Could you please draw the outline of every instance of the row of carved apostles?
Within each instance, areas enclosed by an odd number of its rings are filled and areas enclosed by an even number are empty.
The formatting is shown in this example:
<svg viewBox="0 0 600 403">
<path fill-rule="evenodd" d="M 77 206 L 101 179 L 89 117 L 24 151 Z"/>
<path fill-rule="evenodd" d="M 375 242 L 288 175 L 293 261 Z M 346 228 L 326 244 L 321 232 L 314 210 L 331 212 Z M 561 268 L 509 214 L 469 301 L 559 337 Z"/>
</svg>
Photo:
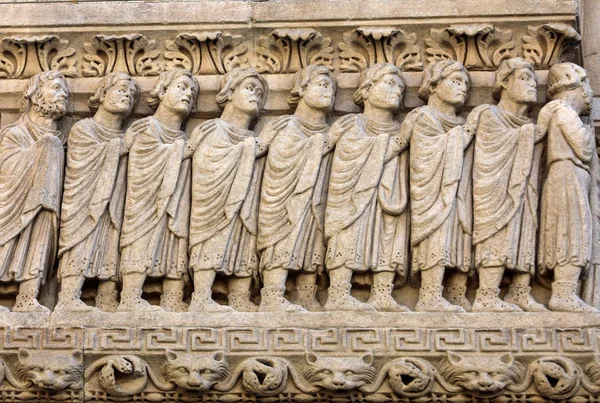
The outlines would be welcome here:
<svg viewBox="0 0 600 403">
<path fill-rule="evenodd" d="M 288 401 L 316 402 L 318 393 L 330 392 L 343 402 L 354 391 L 368 396 L 378 392 L 391 393 L 406 398 L 429 396 L 434 392 L 461 395 L 464 401 L 472 401 L 471 396 L 482 399 L 493 398 L 503 394 L 523 395 L 528 390 L 552 401 L 569 399 L 577 393 L 588 392 L 591 396 L 600 393 L 600 365 L 597 358 L 587 357 L 585 365 L 563 356 L 547 356 L 523 364 L 507 352 L 495 354 L 447 352 L 447 357 L 440 359 L 405 357 L 391 359 L 381 365 L 375 365 L 373 353 L 368 352 L 358 356 L 330 356 L 306 352 L 304 359 L 297 357 L 293 360 L 276 356 L 248 357 L 234 364 L 225 352 L 203 353 L 189 353 L 166 350 L 162 365 L 152 365 L 141 357 L 130 354 L 107 355 L 89 363 L 85 369 L 82 363 L 83 354 L 79 351 L 29 351 L 22 348 L 18 350 L 17 361 L 12 367 L 1 359 L 4 370 L 0 377 L 0 382 L 7 381 L 15 390 L 39 389 L 53 392 L 55 398 L 60 397 L 60 391 L 86 389 L 85 401 L 96 401 L 95 395 L 105 395 L 98 400 L 106 402 L 106 395 L 122 398 L 135 396 L 153 390 L 156 397 L 147 401 L 165 401 L 164 392 L 177 391 L 192 394 L 212 394 L 212 401 L 222 401 L 218 398 L 227 392 L 238 391 L 236 385 L 241 384 L 244 392 L 251 396 L 278 396 L 286 390 L 298 391 L 287 395 Z M 22 397 L 19 401 L 31 400 L 31 394 Z M 67 393 L 61 401 L 69 401 Z M 381 387 L 387 383 L 389 392 Z"/>
<path fill-rule="evenodd" d="M 547 310 L 530 295 L 530 281 L 536 275 L 553 288 L 548 308 L 555 311 L 598 312 L 578 296 L 579 279 L 587 275 L 585 293 L 594 295 L 594 264 L 599 262 L 600 174 L 593 130 L 580 119 L 591 112 L 592 93 L 585 70 L 572 63 L 557 64 L 549 70 L 548 95 L 551 101 L 541 109 L 536 124 L 528 114 L 537 101 L 537 84 L 533 66 L 521 58 L 504 60 L 497 71 L 492 94 L 498 105 L 478 105 L 465 120 L 458 115 L 470 92 L 470 75 L 461 63 L 444 59 L 426 67 L 418 96 L 427 104 L 410 112 L 401 123 L 394 118 L 402 103 L 405 87 L 401 71 L 393 64 L 376 64 L 361 72 L 354 100 L 364 113 L 343 116 L 330 127 L 326 121 L 335 101 L 336 81 L 327 67 L 311 65 L 296 73 L 288 101 L 296 113 L 271 120 L 258 135 L 248 129 L 265 104 L 268 85 L 254 68 L 237 68 L 222 76 L 217 100 L 222 116 L 200 124 L 189 137 L 180 129 L 200 94 L 198 83 L 188 70 L 174 69 L 160 75 L 146 102 L 156 113 L 123 128 L 141 92 L 133 79 L 123 72 L 104 76 L 89 103 L 95 116 L 75 123 L 68 137 L 66 160 L 58 124 L 67 111 L 69 92 L 64 76 L 53 70 L 31 77 L 23 95 L 24 112 L 17 122 L 2 129 L 0 136 L 0 280 L 20 285 L 13 311 L 47 311 L 36 299 L 45 273 L 58 255 L 58 277 L 61 288 L 55 311 L 134 311 L 153 310 L 210 312 L 247 311 L 409 311 L 391 296 L 395 284 L 421 278 L 417 311 L 480 312 Z M 160 307 L 141 298 L 147 277 L 162 281 Z M 85 279 L 99 279 L 95 309 L 79 299 Z M 213 301 L 213 285 L 217 275 L 228 282 L 228 306 Z M 372 287 L 367 303 L 350 295 L 352 281 L 367 281 Z M 316 298 L 318 276 L 328 274 L 330 284 L 324 306 Z M 477 272 L 480 282 L 473 304 L 466 298 L 466 279 Z M 251 300 L 252 281 L 262 282 L 259 307 Z M 194 289 L 189 306 L 184 301 L 185 284 L 191 276 Z M 512 281 L 504 298 L 499 298 L 502 276 L 509 275 Z M 288 276 L 294 280 L 291 302 L 285 297 Z"/>
</svg>

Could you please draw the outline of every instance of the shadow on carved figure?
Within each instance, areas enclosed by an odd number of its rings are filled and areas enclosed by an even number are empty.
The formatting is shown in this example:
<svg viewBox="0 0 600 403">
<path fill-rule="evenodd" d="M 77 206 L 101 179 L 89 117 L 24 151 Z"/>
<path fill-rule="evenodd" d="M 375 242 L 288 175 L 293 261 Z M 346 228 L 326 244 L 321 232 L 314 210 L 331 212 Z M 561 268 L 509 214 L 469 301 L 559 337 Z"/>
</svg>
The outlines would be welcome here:
<svg viewBox="0 0 600 403">
<path fill-rule="evenodd" d="M 161 73 L 147 101 L 156 111 L 154 115 L 137 121 L 128 129 L 127 137 L 135 137 L 129 153 L 126 202 L 121 239 L 121 270 L 123 285 L 118 311 L 160 310 L 141 298 L 142 288 L 147 277 L 161 279 L 163 285 L 160 306 L 167 311 L 178 312 L 187 310 L 187 305 L 182 302 L 184 284 L 188 276 L 188 230 L 190 202 L 190 158 L 193 151 L 187 141 L 187 136 L 181 129 L 182 124 L 196 104 L 199 88 L 197 81 L 188 70 L 176 69 Z"/>
<path fill-rule="evenodd" d="M 260 267 L 263 283 L 260 311 L 323 311 L 322 307 L 316 298 L 317 286 L 317 276 L 324 273 L 325 246 L 323 235 L 323 228 L 329 171 L 331 163 L 331 152 L 339 135 L 328 133 L 327 115 L 332 112 L 335 99 L 336 83 L 328 67 L 311 65 L 294 74 L 291 94 L 288 98 L 289 105 L 296 108 L 294 115 L 273 119 L 261 132 L 259 137 L 269 144 L 269 152 L 266 159 L 258 218 L 258 249 L 261 254 Z M 288 275 L 293 275 L 295 282 L 292 304 L 284 298 L 285 286 Z"/>
<path fill-rule="evenodd" d="M 40 286 L 44 281 L 47 270 L 53 267 L 55 257 L 63 172 L 63 137 L 59 129 L 59 122 L 67 112 L 69 92 L 64 76 L 55 70 L 36 74 L 28 81 L 23 94 L 23 113 L 15 124 L 4 127 L 0 133 L 0 226 L 0 283 L 18 283 L 19 291 L 12 311 L 49 311 L 36 300 Z"/>
<path fill-rule="evenodd" d="M 428 104 L 408 114 L 402 125 L 402 136 L 410 139 L 410 187 L 412 266 L 414 274 L 420 272 L 422 283 L 416 311 L 438 311 L 461 312 L 469 311 L 471 306 L 465 295 L 468 274 L 472 269 L 471 249 L 472 219 L 471 177 L 472 155 L 472 133 L 463 129 L 464 119 L 457 115 L 467 100 L 470 88 L 470 79 L 467 71 L 460 62 L 442 60 L 427 66 L 418 96 Z M 446 289 L 451 303 L 442 297 L 444 271 L 452 269 Z"/>
<path fill-rule="evenodd" d="M 338 140 L 333 158 L 325 218 L 325 237 L 327 241 L 326 263 L 331 282 L 325 309 L 348 311 L 408 311 L 406 307 L 400 305 L 391 297 L 396 275 L 401 282 L 406 278 L 409 234 L 408 229 L 408 139 L 402 137 L 400 125 L 394 118 L 402 103 L 405 86 L 399 68 L 390 64 L 375 64 L 362 72 L 359 79 L 359 87 L 354 95 L 355 104 L 364 106 L 364 114 L 347 115 L 337 120 L 330 130 Z M 372 273 L 373 283 L 368 303 L 361 302 L 350 295 L 352 274 Z"/>
<path fill-rule="evenodd" d="M 502 394 L 509 385 L 518 385 L 523 381 L 525 373 L 525 368 L 519 362 L 515 361 L 513 357 L 510 353 L 498 354 L 485 354 L 461 353 L 447 352 L 447 358 L 440 364 L 440 373 L 450 385 L 457 386 L 470 392 L 477 397 L 486 398 L 493 397 Z"/>
<path fill-rule="evenodd" d="M 58 391 L 68 388 L 73 389 L 82 389 L 84 380 L 82 359 L 83 355 L 82 351 L 67 352 L 58 350 L 59 351 L 31 351 L 21 348 L 18 352 L 18 361 L 16 375 L 20 378 L 22 382 L 29 382 L 39 389 Z"/>
<path fill-rule="evenodd" d="M 373 365 L 373 356 L 370 352 L 358 357 L 345 357 L 323 356 L 312 353 L 306 353 L 306 359 L 307 365 L 303 371 L 306 381 L 312 386 L 335 392 L 348 392 L 357 390 L 361 387 L 372 383 L 375 379 L 376 371 Z"/>
<path fill-rule="evenodd" d="M 548 122 L 542 118 L 536 127 L 528 114 L 537 101 L 537 86 L 533 65 L 519 58 L 513 58 L 502 62 L 497 72 L 492 94 L 498 105 L 481 105 L 475 108 L 467 118 L 467 129 L 475 133 L 473 173 L 473 241 L 475 256 L 475 265 L 479 274 L 480 283 L 472 310 L 480 312 L 519 311 L 544 311 L 545 307 L 534 300 L 530 293 L 530 281 L 535 272 L 535 257 L 537 218 L 537 205 L 540 176 L 540 161 L 543 149 L 543 128 Z M 512 282 L 503 300 L 499 299 L 499 286 L 505 272 L 512 272 Z"/>
<path fill-rule="evenodd" d="M 593 127 L 583 123 L 580 116 L 587 116 L 591 113 L 593 94 L 586 71 L 573 63 L 560 63 L 550 69 L 548 79 L 548 96 L 552 101 L 539 112 L 550 116 L 550 122 L 547 127 L 548 143 L 546 170 L 541 202 L 541 218 L 538 257 L 539 272 L 541 276 L 554 276 L 549 306 L 552 311 L 589 312 L 599 313 L 597 309 L 586 304 L 577 296 L 578 284 L 581 274 L 595 276 L 593 264 L 600 262 L 600 246 L 598 242 L 600 231 L 600 171 Z"/>
<path fill-rule="evenodd" d="M 129 130 L 126 136 L 122 126 L 133 110 L 141 91 L 129 75 L 122 73 L 111 73 L 103 78 L 88 103 L 89 108 L 96 111 L 93 117 L 79 121 L 72 127 L 68 140 L 58 256 L 60 260 L 58 278 L 61 283 L 61 290 L 55 311 L 87 311 L 95 309 L 80 300 L 81 290 L 85 279 L 99 279 L 96 307 L 104 311 L 115 311 L 118 305 L 118 293 L 117 288 L 119 260 L 119 240 L 123 216 L 126 185 L 127 155 L 138 132 Z"/>
<path fill-rule="evenodd" d="M 256 248 L 257 218 L 262 171 L 267 145 L 248 128 L 261 111 L 265 103 L 268 89 L 266 80 L 252 68 L 236 68 L 222 77 L 217 103 L 223 112 L 220 118 L 206 121 L 195 129 L 190 140 L 194 149 L 192 176 L 192 208 L 190 228 L 190 269 L 194 277 L 194 291 L 189 311 L 206 311 L 221 312 L 234 310 L 243 311 L 255 311 L 259 308 L 250 300 L 250 288 L 252 280 L 258 273 L 258 257 Z M 227 279 L 229 287 L 229 306 L 221 305 L 212 300 L 212 287 L 217 274 Z"/>
<path fill-rule="evenodd" d="M 216 352 L 209 355 L 190 354 L 166 350 L 167 361 L 163 369 L 165 380 L 173 383 L 182 389 L 203 392 L 210 390 L 214 385 L 225 380 L 230 372 L 230 368 L 225 356 L 225 352 Z"/>
<path fill-rule="evenodd" d="M 145 390 L 149 380 L 160 390 L 167 391 L 173 389 L 173 385 L 158 378 L 154 373 L 149 364 L 139 357 L 132 355 L 110 355 L 102 358 L 95 361 L 86 368 L 85 374 L 85 378 L 87 382 L 97 374 L 99 386 L 111 396 L 120 397 L 128 397 L 140 394 Z"/>
</svg>

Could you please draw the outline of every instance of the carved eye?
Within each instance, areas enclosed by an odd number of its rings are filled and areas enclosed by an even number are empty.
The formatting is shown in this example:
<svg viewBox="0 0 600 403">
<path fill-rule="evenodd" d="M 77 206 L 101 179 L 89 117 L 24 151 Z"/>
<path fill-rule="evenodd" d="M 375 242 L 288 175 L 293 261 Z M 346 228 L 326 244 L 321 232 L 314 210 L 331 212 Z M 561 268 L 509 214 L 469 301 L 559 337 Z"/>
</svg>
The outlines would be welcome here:
<svg viewBox="0 0 600 403">
<path fill-rule="evenodd" d="M 211 374 L 213 373 L 210 369 L 206 369 L 200 373 L 202 373 L 202 375 L 207 376 L 213 375 Z"/>
<path fill-rule="evenodd" d="M 66 374 L 65 370 L 56 370 L 55 373 L 61 376 L 65 375 Z"/>
<path fill-rule="evenodd" d="M 343 373 L 347 376 L 351 376 L 354 375 L 354 372 L 351 370 L 347 370 Z"/>
<path fill-rule="evenodd" d="M 177 368 L 177 371 L 180 373 L 184 374 L 188 373 L 188 370 L 184 367 L 181 367 Z"/>
<path fill-rule="evenodd" d="M 325 375 L 332 375 L 332 371 L 328 369 L 325 369 L 321 372 Z"/>
</svg>

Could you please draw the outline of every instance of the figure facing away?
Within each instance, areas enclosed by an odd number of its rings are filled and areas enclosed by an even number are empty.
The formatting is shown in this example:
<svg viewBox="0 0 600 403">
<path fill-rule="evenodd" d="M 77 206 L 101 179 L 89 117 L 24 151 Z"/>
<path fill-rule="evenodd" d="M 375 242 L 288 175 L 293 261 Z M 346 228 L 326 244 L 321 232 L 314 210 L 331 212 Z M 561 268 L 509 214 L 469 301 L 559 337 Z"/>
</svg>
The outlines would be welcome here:
<svg viewBox="0 0 600 403">
<path fill-rule="evenodd" d="M 265 104 L 268 87 L 263 77 L 254 68 L 236 68 L 222 77 L 216 104 L 223 110 L 220 118 L 206 121 L 195 129 L 190 140 L 196 150 L 193 157 L 192 182 L 192 205 L 190 229 L 190 269 L 193 273 L 194 287 L 190 311 L 255 311 L 259 308 L 250 300 L 250 289 L 253 278 L 258 275 L 258 256 L 256 248 L 257 218 L 262 170 L 261 158 L 266 152 L 267 146 L 248 129 L 253 119 L 257 117 Z M 217 274 L 227 279 L 229 288 L 229 306 L 220 305 L 212 299 L 212 287 Z"/>
<path fill-rule="evenodd" d="M 188 70 L 176 69 L 161 73 L 155 86 L 148 98 L 147 104 L 156 109 L 154 115 L 135 122 L 128 130 L 125 136 L 134 140 L 129 152 L 125 209 L 120 245 L 121 249 L 121 261 L 120 268 L 123 285 L 120 304 L 116 311 L 160 310 L 141 298 L 142 288 L 147 277 L 163 279 L 160 306 L 167 311 L 178 312 L 187 310 L 187 305 L 182 301 L 184 285 L 188 277 L 188 243 L 190 200 L 190 158 L 193 152 L 187 141 L 187 136 L 180 128 L 196 103 L 199 90 L 197 81 Z"/>
<path fill-rule="evenodd" d="M 57 247 L 57 234 L 59 223 L 64 157 L 62 135 L 59 129 L 59 121 L 67 113 L 69 90 L 64 76 L 58 71 L 46 71 L 33 76 L 27 83 L 23 96 L 23 113 L 17 122 L 0 130 L 0 283 L 18 283 L 19 289 L 13 311 L 49 311 L 36 300 L 47 270 L 53 266 Z"/>
<path fill-rule="evenodd" d="M 99 279 L 96 308 L 106 311 L 115 311 L 118 305 L 118 295 L 119 241 L 122 223 L 126 189 L 127 155 L 137 132 L 128 130 L 126 137 L 122 126 L 133 110 L 140 93 L 138 86 L 129 75 L 121 72 L 113 72 L 103 78 L 88 103 L 89 108 L 96 111 L 93 117 L 79 121 L 72 127 L 68 141 L 58 256 L 60 260 L 58 278 L 61 283 L 61 290 L 55 311 L 85 311 L 94 309 L 81 301 L 80 296 L 85 279 Z"/>
<path fill-rule="evenodd" d="M 269 147 L 262 184 L 258 231 L 258 249 L 261 254 L 260 267 L 263 283 L 260 311 L 323 311 L 322 307 L 316 298 L 317 286 L 317 276 L 324 271 L 325 246 L 323 235 L 325 205 L 331 157 L 335 144 L 331 136 L 337 138 L 340 134 L 328 134 L 327 115 L 332 112 L 335 99 L 336 83 L 329 69 L 323 66 L 310 65 L 296 73 L 293 79 L 293 86 L 288 102 L 291 107 L 296 109 L 294 115 L 275 119 L 261 131 L 260 138 L 269 138 Z M 286 280 L 288 273 L 295 274 L 295 285 L 291 303 L 284 298 Z"/>
<path fill-rule="evenodd" d="M 577 296 L 578 282 L 581 274 L 587 274 L 593 264 L 599 264 L 600 244 L 600 193 L 599 188 L 600 174 L 593 127 L 584 124 L 580 117 L 591 114 L 593 94 L 586 72 L 583 68 L 572 63 L 562 63 L 553 66 L 549 71 L 548 82 L 548 97 L 553 100 L 543 108 L 540 114 L 547 113 L 551 114 L 547 143 L 546 172 L 542 194 L 540 235 L 538 255 L 539 275 L 555 274 L 548 308 L 554 311 L 583 312 L 599 312 L 585 303 Z"/>
<path fill-rule="evenodd" d="M 474 206 L 473 239 L 475 250 L 475 265 L 479 275 L 480 284 L 472 310 L 480 312 L 520 311 L 544 311 L 544 306 L 536 302 L 530 294 L 530 280 L 535 271 L 535 256 L 540 159 L 543 147 L 542 137 L 528 114 L 537 101 L 537 85 L 533 65 L 520 58 L 512 58 L 502 62 L 496 73 L 496 78 L 492 93 L 493 98 L 499 101 L 497 105 L 481 105 L 473 110 L 467 120 L 467 127 L 475 133 L 475 142 L 473 172 L 473 202 Z M 512 272 L 512 281 L 503 302 L 499 297 L 499 286 L 506 270 Z"/>
<path fill-rule="evenodd" d="M 403 151 L 407 149 L 409 139 L 404 137 L 394 116 L 401 106 L 405 86 L 399 69 L 391 64 L 375 64 L 361 72 L 358 88 L 354 95 L 355 104 L 364 106 L 364 113 L 343 116 L 331 126 L 330 133 L 339 134 L 339 140 L 331 139 L 336 145 L 332 163 L 325 219 L 325 237 L 327 241 L 326 264 L 331 281 L 325 309 L 331 311 L 340 310 L 344 311 L 353 310 L 406 311 L 406 307 L 399 305 L 392 296 L 396 275 L 406 278 L 408 247 L 408 155 Z M 361 302 L 350 295 L 353 273 L 372 273 L 373 283 L 368 303 Z"/>
<path fill-rule="evenodd" d="M 472 219 L 471 174 L 472 158 L 471 133 L 463 129 L 464 119 L 456 114 L 467 100 L 470 84 L 468 72 L 461 63 L 444 59 L 426 67 L 418 96 L 428 105 L 416 109 L 408 114 L 403 123 L 403 131 L 410 140 L 410 187 L 412 263 L 413 270 L 421 273 L 421 289 L 416 311 L 439 311 L 462 312 L 471 308 L 465 295 L 467 278 L 472 265 L 471 250 Z M 448 288 L 452 304 L 442 297 L 444 274 L 446 269 L 453 269 L 448 281 Z"/>
</svg>

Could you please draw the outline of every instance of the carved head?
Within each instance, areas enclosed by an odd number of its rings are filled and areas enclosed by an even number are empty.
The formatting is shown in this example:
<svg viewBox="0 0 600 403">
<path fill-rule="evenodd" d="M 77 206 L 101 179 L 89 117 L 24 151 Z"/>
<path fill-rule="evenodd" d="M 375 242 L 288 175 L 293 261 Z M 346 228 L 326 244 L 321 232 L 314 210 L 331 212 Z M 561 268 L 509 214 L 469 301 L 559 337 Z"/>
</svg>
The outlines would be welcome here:
<svg viewBox="0 0 600 403">
<path fill-rule="evenodd" d="M 510 384 L 519 384 L 524 375 L 525 369 L 521 364 L 515 361 L 510 353 L 499 354 L 461 354 L 448 352 L 447 360 L 443 361 L 440 367 L 440 371 L 447 381 L 455 385 L 463 388 L 480 397 L 492 397 L 501 393 Z"/>
<path fill-rule="evenodd" d="M 392 64 L 379 63 L 371 66 L 361 72 L 359 79 L 359 86 L 353 97 L 354 102 L 358 105 L 368 104 L 372 107 L 378 109 L 383 109 L 395 112 L 401 108 L 405 85 L 399 68 Z"/>
<path fill-rule="evenodd" d="M 161 73 L 154 88 L 150 93 L 147 101 L 148 105 L 154 109 L 158 108 L 159 104 L 163 104 L 168 109 L 176 113 L 186 116 L 192 111 L 196 104 L 199 91 L 199 84 L 190 71 L 185 69 L 173 69 Z"/>
<path fill-rule="evenodd" d="M 427 103 L 430 99 L 434 98 L 439 101 L 453 106 L 457 109 L 461 108 L 466 102 L 470 88 L 470 78 L 468 72 L 462 64 L 462 63 L 450 60 L 442 60 L 428 65 L 423 74 L 423 81 L 418 93 L 420 99 Z"/>
<path fill-rule="evenodd" d="M 18 375 L 24 381 L 29 381 L 37 387 L 41 389 L 57 391 L 69 387 L 73 389 L 81 389 L 83 382 L 83 376 L 82 351 L 69 352 L 61 351 L 31 351 L 21 348 L 18 352 Z"/>
<path fill-rule="evenodd" d="M 26 113 L 33 109 L 38 115 L 49 118 L 55 121 L 60 119 L 67 114 L 68 106 L 68 100 L 70 93 L 65 77 L 60 72 L 51 70 L 39 73 L 29 79 L 23 95 L 23 102 L 22 111 Z"/>
<path fill-rule="evenodd" d="M 318 356 L 312 353 L 306 353 L 306 360 L 308 365 L 304 372 L 307 381 L 312 384 L 331 391 L 349 391 L 358 389 L 360 387 L 373 382 L 375 378 L 376 371 L 373 365 L 373 356 L 370 352 L 359 357 L 342 357 Z"/>
<path fill-rule="evenodd" d="M 505 60 L 501 63 L 496 73 L 495 82 L 492 91 L 492 96 L 496 101 L 500 101 L 504 96 L 512 99 L 518 103 L 535 104 L 537 101 L 537 82 L 533 65 L 521 58 L 516 57 Z"/>
<path fill-rule="evenodd" d="M 265 104 L 268 90 L 268 85 L 265 79 L 252 67 L 247 68 L 237 68 L 233 69 L 221 78 L 220 86 L 220 90 L 216 97 L 216 101 L 219 108 L 223 110 L 227 104 L 231 104 L 236 111 L 256 118 L 262 110 Z"/>
<path fill-rule="evenodd" d="M 210 355 L 198 355 L 179 353 L 168 350 L 166 352 L 167 362 L 164 367 L 164 372 L 165 378 L 168 382 L 172 382 L 183 389 L 188 390 L 203 391 L 207 391 L 216 383 L 225 379 L 229 372 L 229 366 L 223 352 L 216 352 Z"/>
<path fill-rule="evenodd" d="M 336 82 L 328 67 L 318 65 L 310 65 L 296 72 L 293 78 L 293 85 L 290 96 L 288 98 L 288 103 L 291 108 L 296 108 L 301 101 L 312 109 L 320 110 L 328 113 L 332 111 L 335 100 L 335 96 L 337 87 Z"/>
<path fill-rule="evenodd" d="M 125 73 L 121 72 L 113 72 L 102 78 L 98 85 L 94 94 L 87 103 L 90 109 L 95 111 L 102 107 L 112 114 L 119 114 L 126 118 L 130 115 L 138 100 L 140 93 L 140 89 L 132 77 Z"/>
<path fill-rule="evenodd" d="M 580 115 L 590 115 L 592 107 L 592 101 L 594 94 L 591 88 L 587 74 L 585 69 L 573 63 L 560 63 L 550 67 L 548 78 L 548 97 L 553 100 L 560 99 L 566 101 L 574 107 Z"/>
</svg>

